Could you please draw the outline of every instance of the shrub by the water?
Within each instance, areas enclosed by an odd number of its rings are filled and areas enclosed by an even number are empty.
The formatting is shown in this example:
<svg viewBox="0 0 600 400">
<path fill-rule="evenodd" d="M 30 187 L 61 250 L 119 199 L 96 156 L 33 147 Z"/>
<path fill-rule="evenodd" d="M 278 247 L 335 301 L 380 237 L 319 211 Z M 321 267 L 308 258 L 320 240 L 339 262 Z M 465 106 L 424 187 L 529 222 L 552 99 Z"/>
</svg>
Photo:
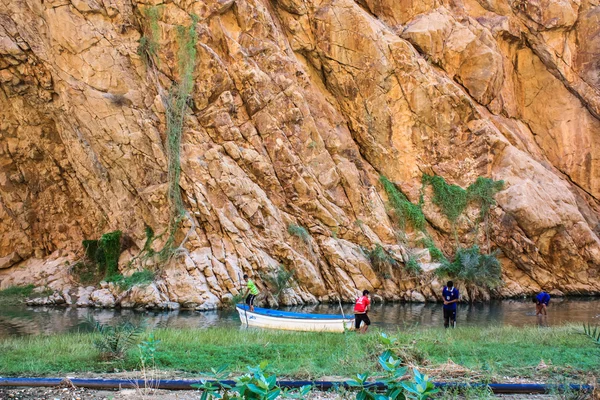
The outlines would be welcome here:
<svg viewBox="0 0 600 400">
<path fill-rule="evenodd" d="M 593 327 L 590 323 L 586 324 L 588 325 L 584 324 L 583 327 L 584 334 L 594 341 L 596 344 L 600 345 L 600 325 L 594 326 Z"/>
<path fill-rule="evenodd" d="M 231 308 L 235 308 L 236 305 L 244 302 L 244 293 L 240 292 L 238 294 L 232 295 L 232 297 L 227 300 L 223 302 L 223 307 L 231 309 Z"/>
<path fill-rule="evenodd" d="M 34 285 L 30 284 L 23 286 L 12 286 L 2 290 L 0 290 L 0 297 L 26 297 L 30 295 L 35 287 Z"/>
<path fill-rule="evenodd" d="M 494 288 L 498 286 L 502 283 L 501 276 L 501 265 L 495 254 L 482 254 L 478 246 L 475 245 L 469 248 L 459 248 L 456 253 L 454 260 L 451 262 L 446 262 L 437 270 L 438 274 L 449 276 L 457 280 L 467 283 L 489 288 Z"/>
<path fill-rule="evenodd" d="M 137 342 L 140 336 L 144 331 L 144 327 L 135 325 L 129 322 L 122 323 L 115 325 L 111 325 L 103 324 L 90 318 L 88 321 L 93 327 L 95 331 L 99 333 L 99 337 L 93 342 L 95 348 L 99 351 L 101 360 L 116 360 L 123 359 L 127 350 Z"/>
<path fill-rule="evenodd" d="M 102 280 L 104 276 L 99 272 L 96 264 L 87 260 L 81 260 L 76 262 L 70 266 L 70 273 L 76 278 L 78 282 L 84 285 L 95 284 Z"/>
<path fill-rule="evenodd" d="M 275 298 L 280 299 L 282 292 L 286 289 L 290 288 L 293 282 L 294 270 L 286 270 L 281 264 L 274 275 L 262 273 L 260 275 L 263 281 L 265 281 L 270 286 L 271 292 Z"/>
</svg>

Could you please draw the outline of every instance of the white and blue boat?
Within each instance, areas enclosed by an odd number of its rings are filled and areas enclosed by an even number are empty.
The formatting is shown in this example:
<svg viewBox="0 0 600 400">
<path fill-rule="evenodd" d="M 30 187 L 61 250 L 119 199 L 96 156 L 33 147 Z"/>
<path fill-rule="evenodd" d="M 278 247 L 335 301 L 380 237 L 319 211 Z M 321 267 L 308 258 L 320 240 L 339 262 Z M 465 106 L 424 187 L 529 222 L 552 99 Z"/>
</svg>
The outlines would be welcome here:
<svg viewBox="0 0 600 400">
<path fill-rule="evenodd" d="M 248 306 L 244 304 L 237 304 L 236 308 L 239 314 L 241 322 L 244 325 L 255 327 L 286 330 L 303 331 L 342 332 L 353 328 L 354 321 L 354 317 L 350 316 L 323 314 L 310 314 L 290 312 L 255 307 L 253 312 L 250 311 Z"/>
</svg>

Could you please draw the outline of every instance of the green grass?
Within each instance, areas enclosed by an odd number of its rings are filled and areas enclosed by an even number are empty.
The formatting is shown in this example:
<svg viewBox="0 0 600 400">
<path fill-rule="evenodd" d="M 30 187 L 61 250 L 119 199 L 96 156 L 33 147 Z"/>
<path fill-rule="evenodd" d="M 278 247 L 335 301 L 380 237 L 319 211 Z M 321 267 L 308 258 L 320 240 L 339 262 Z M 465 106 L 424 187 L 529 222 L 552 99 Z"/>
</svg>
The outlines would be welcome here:
<svg viewBox="0 0 600 400">
<path fill-rule="evenodd" d="M 113 369 L 110 365 L 101 363 L 97 358 L 98 353 L 93 344 L 94 334 L 64 334 L 49 336 L 26 337 L 15 339 L 7 339 L 0 342 L 0 375 L 25 375 L 30 376 L 47 375 L 70 372 L 105 372 Z"/>
<path fill-rule="evenodd" d="M 0 305 L 12 305 L 21 303 L 24 300 L 31 295 L 35 286 L 31 284 L 24 286 L 13 286 L 0 291 Z"/>
<path fill-rule="evenodd" d="M 319 333 L 308 333 L 214 328 L 205 330 L 191 329 L 157 329 L 154 336 L 161 341 L 156 357 L 157 366 L 164 370 L 175 370 L 195 373 L 209 370 L 228 363 L 232 372 L 246 372 L 246 367 L 267 360 L 279 375 L 310 378 L 334 374 L 349 376 L 362 371 L 363 367 L 376 368 L 379 345 L 376 335 L 365 336 Z M 114 363 L 101 362 L 93 343 L 99 334 L 75 333 L 41 337 L 13 338 L 0 341 L 0 375 L 45 375 L 71 372 L 107 372 L 116 369 L 136 370 L 139 353 L 137 349 L 130 350 L 122 362 Z"/>
<path fill-rule="evenodd" d="M 403 344 L 415 339 L 413 347 L 423 353 L 431 365 L 438 365 L 446 362 L 450 359 L 455 363 L 487 375 L 538 378 L 546 378 L 552 376 L 575 376 L 590 373 L 598 375 L 598 365 L 600 365 L 600 350 L 582 334 L 581 326 L 567 326 L 548 328 L 527 327 L 523 328 L 515 327 L 463 328 L 448 331 L 437 329 L 402 332 L 398 339 Z M 540 370 L 536 367 L 543 361 L 549 368 Z"/>
<path fill-rule="evenodd" d="M 155 277 L 155 273 L 144 268 L 144 270 L 136 272 L 129 276 L 125 277 L 120 274 L 112 275 L 105 280 L 108 282 L 113 282 L 117 284 L 121 290 L 126 290 L 136 285 L 144 285 L 152 283 Z"/>
<path fill-rule="evenodd" d="M 278 376 L 306 379 L 314 379 L 326 376 L 349 377 L 357 373 L 379 371 L 377 360 L 383 349 L 375 330 L 367 335 L 289 332 L 281 331 L 212 328 L 208 329 L 159 329 L 155 331 L 155 338 L 161 341 L 156 356 L 157 368 L 177 374 L 199 373 L 228 363 L 233 373 L 246 372 L 245 367 L 266 360 Z M 452 330 L 415 328 L 391 334 L 399 338 L 395 348 L 404 360 L 414 362 L 428 370 L 435 379 L 449 379 L 446 373 L 436 373 L 435 369 L 450 360 L 475 372 L 461 378 L 480 380 L 484 376 L 491 380 L 506 381 L 507 377 L 523 377 L 546 381 L 563 377 L 575 380 L 585 375 L 597 375 L 600 362 L 600 348 L 582 333 L 579 326 L 564 326 L 555 328 L 515 327 L 463 328 Z M 129 350 L 123 361 L 109 363 L 101 361 L 93 343 L 99 335 L 91 332 L 6 339 L 0 342 L 0 376 L 21 375 L 49 375 L 84 372 L 109 372 L 115 370 L 136 370 L 140 353 L 137 348 Z M 544 369 L 536 368 L 542 360 L 549 367 Z"/>
</svg>

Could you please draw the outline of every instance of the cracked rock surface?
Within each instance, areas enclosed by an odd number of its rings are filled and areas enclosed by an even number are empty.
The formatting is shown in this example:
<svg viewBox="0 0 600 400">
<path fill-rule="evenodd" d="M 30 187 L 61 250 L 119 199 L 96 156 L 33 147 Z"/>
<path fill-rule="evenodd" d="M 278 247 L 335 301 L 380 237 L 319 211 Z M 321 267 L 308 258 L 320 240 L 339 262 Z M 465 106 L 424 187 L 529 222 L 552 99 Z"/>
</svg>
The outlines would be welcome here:
<svg viewBox="0 0 600 400">
<path fill-rule="evenodd" d="M 569 294 L 600 293 L 600 3 L 596 0 L 398 0 L 211 0 L 196 2 L 172 0 L 0 0 L 0 288 L 30 283 L 61 291 L 71 288 L 72 305 L 215 308 L 240 290 L 239 275 L 253 274 L 263 294 L 271 289 L 263 276 L 275 274 L 280 265 L 294 272 L 293 283 L 280 298 L 286 305 L 337 299 L 352 300 L 359 290 L 368 289 L 387 300 L 437 300 L 439 287 L 429 255 L 415 244 L 400 243 L 379 176 L 384 174 L 415 203 L 419 201 L 422 173 L 436 174 L 465 188 L 481 175 L 506 182 L 490 215 L 490 249 L 499 249 L 505 284 L 492 294 L 511 297 L 545 288 Z M 178 27 L 196 23 L 197 40 L 194 85 L 182 134 L 180 187 L 187 214 L 175 239 L 185 240 L 185 250 L 165 267 L 150 259 L 145 267 L 160 268 L 155 284 L 123 293 L 114 284 L 92 291 L 76 285 L 70 266 L 82 256 L 81 241 L 120 229 L 129 243 L 118 264 L 122 274 L 141 266 L 135 257 L 144 246 L 146 225 L 156 232 L 155 250 L 165 243 L 170 215 L 165 106 L 161 98 L 177 80 Z M 448 256 L 456 244 L 448 222 L 425 190 L 427 230 Z M 375 271 L 361 248 L 371 248 L 380 243 L 400 265 L 385 275 Z M 487 231 L 476 228 L 477 210 L 468 210 L 458 223 L 458 240 L 467 247 Z M 158 35 L 157 63 L 147 66 L 138 52 L 139 42 L 151 24 Z M 426 272 L 418 279 L 409 276 L 400 266 L 416 253 Z M 307 239 L 288 234 L 290 224 L 306 228 Z M 149 8 L 157 10 L 156 22 L 148 22 Z M 489 295 L 473 290 L 469 295 L 485 298 Z"/>
</svg>

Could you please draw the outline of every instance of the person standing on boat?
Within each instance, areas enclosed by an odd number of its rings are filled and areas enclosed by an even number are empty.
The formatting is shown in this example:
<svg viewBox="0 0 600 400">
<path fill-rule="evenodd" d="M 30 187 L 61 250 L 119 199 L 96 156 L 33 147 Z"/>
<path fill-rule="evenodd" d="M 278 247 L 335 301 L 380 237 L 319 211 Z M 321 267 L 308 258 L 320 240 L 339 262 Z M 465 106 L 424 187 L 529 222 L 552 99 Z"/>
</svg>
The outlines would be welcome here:
<svg viewBox="0 0 600 400">
<path fill-rule="evenodd" d="M 452 281 L 448 281 L 446 286 L 443 287 L 442 295 L 444 302 L 443 308 L 444 326 L 446 329 L 451 325 L 454 329 L 456 326 L 456 319 L 457 303 L 460 298 L 459 290 L 455 288 Z"/>
<path fill-rule="evenodd" d="M 367 290 L 363 290 L 363 295 L 357 299 L 354 307 L 355 321 L 355 330 L 359 333 L 365 334 L 371 322 L 367 314 L 370 306 L 369 291 Z M 365 322 L 364 323 L 361 328 L 361 322 Z"/>
<path fill-rule="evenodd" d="M 259 293 L 259 291 L 254 282 L 249 278 L 247 274 L 246 273 L 243 277 L 247 282 L 246 287 L 247 285 L 247 289 L 245 295 L 247 295 L 245 302 L 249 307 L 251 312 L 255 311 L 254 310 L 254 301 L 256 297 Z"/>
</svg>

